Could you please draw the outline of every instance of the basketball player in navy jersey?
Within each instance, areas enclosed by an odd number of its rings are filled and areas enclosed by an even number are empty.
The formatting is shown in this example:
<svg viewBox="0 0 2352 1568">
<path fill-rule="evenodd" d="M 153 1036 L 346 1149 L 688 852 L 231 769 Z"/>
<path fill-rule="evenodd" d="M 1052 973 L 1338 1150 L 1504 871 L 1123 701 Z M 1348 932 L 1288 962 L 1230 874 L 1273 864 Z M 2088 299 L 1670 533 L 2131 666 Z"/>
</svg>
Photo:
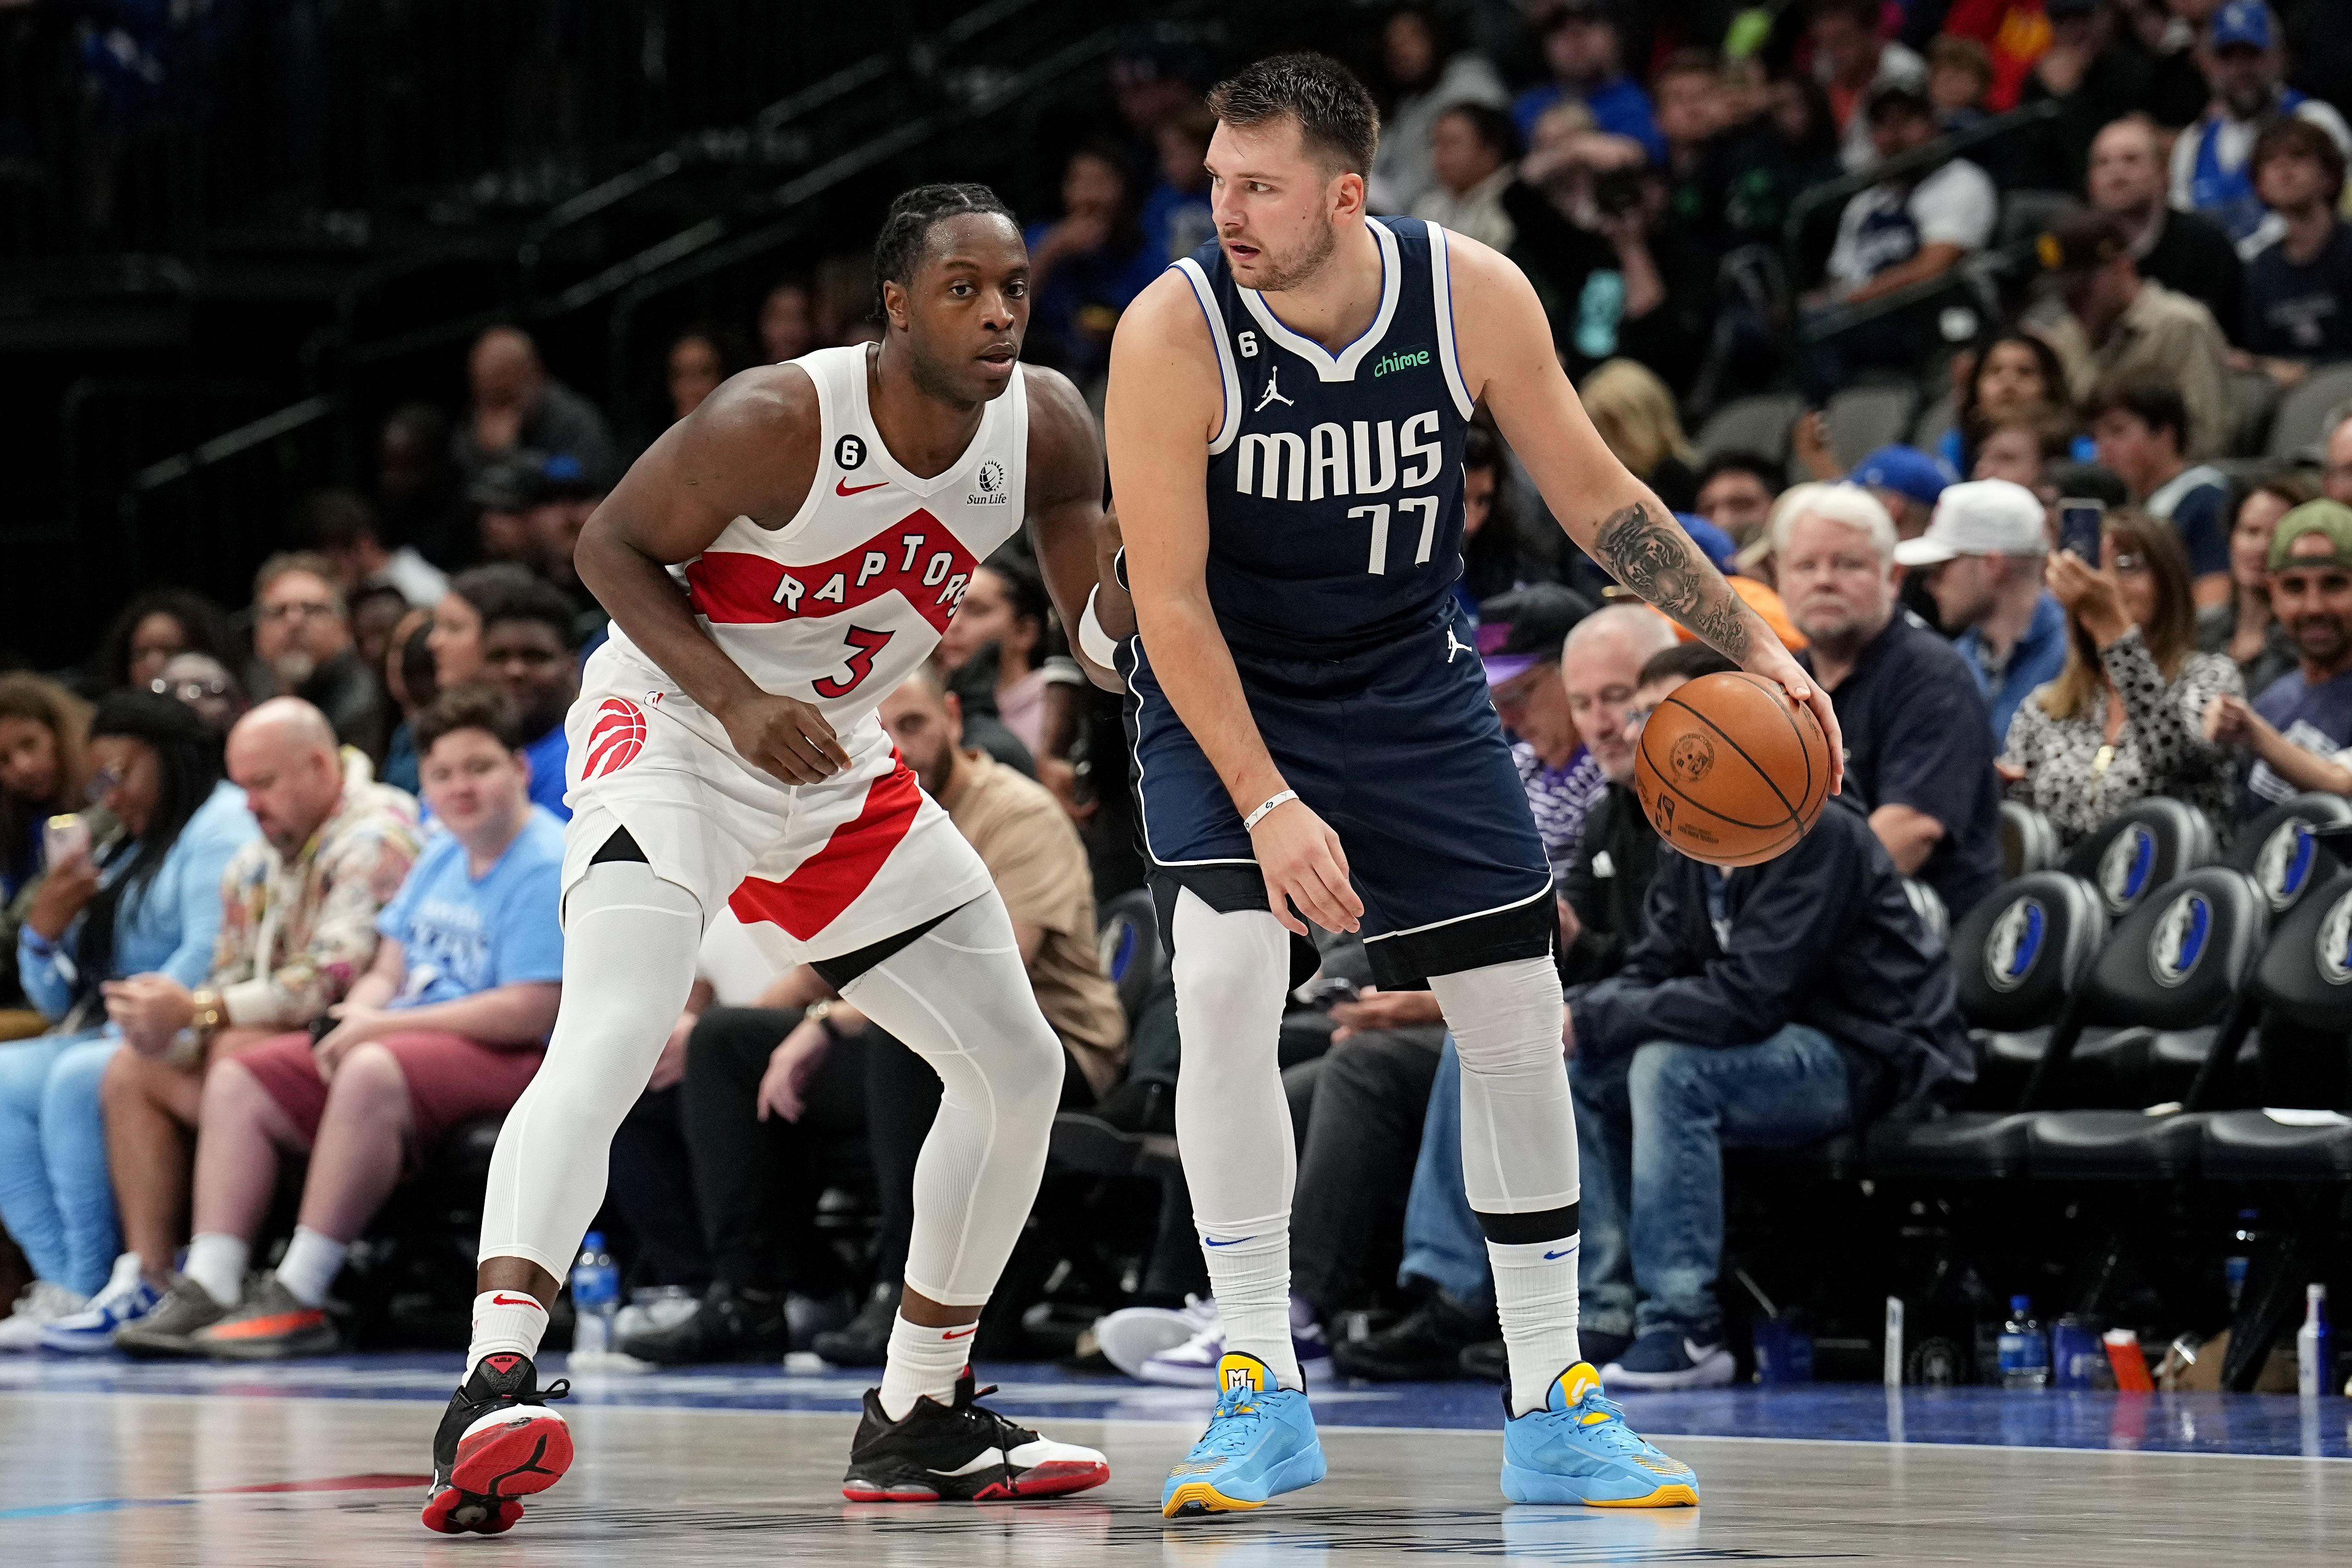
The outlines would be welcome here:
<svg viewBox="0 0 2352 1568">
<path fill-rule="evenodd" d="M 1461 572 L 1463 428 L 1483 401 L 1573 539 L 1626 585 L 1733 658 L 1812 706 L 1839 754 L 1828 700 L 1594 431 L 1553 354 L 1549 326 L 1524 276 L 1494 250 L 1413 218 L 1368 219 L 1363 184 L 1378 135 L 1375 104 L 1344 66 L 1296 53 L 1258 62 L 1209 95 L 1219 123 L 1207 155 L 1218 239 L 1164 272 L 1123 315 L 1114 342 L 1106 428 L 1136 633 L 1115 649 L 1130 683 L 1142 828 L 1173 963 L 1183 1049 L 1177 1132 L 1225 1337 L 1216 1414 L 1162 1491 L 1166 1515 L 1248 1508 L 1320 1479 L 1326 1468 L 1293 1352 L 1287 1302 L 1293 1142 L 1275 1057 L 1279 1018 L 1304 921 L 1362 934 L 1380 985 L 1434 991 L 1461 1055 L 1465 1188 L 1486 1232 L 1511 1371 L 1503 1489 L 1510 1500 L 1640 1507 L 1697 1503 L 1696 1478 L 1631 1431 L 1578 1350 L 1576 1317 L 1580 1192 L 1548 867 L 1451 586 Z M 1109 584 L 1086 634 L 1101 658 L 1128 616 Z"/>
</svg>

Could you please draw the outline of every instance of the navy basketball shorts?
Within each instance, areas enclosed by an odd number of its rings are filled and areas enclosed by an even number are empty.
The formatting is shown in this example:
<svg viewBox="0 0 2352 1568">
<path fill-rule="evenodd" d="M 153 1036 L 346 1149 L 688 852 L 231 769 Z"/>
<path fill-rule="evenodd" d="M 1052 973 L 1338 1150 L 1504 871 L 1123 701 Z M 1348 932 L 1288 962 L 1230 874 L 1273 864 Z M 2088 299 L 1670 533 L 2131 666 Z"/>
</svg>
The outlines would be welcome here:
<svg viewBox="0 0 2352 1568">
<path fill-rule="evenodd" d="M 1485 679 L 1484 668 L 1449 596 L 1426 624 L 1370 650 L 1333 659 L 1234 651 L 1234 660 L 1256 727 L 1289 787 L 1337 832 L 1365 913 L 1361 928 L 1376 984 L 1385 989 L 1425 989 L 1426 978 L 1552 952 L 1559 932 L 1548 863 Z M 1139 642 L 1131 637 L 1121 652 L 1132 694 L 1129 706 L 1140 823 L 1163 933 L 1171 931 L 1177 890 L 1187 888 L 1220 912 L 1267 909 L 1266 889 L 1247 833 L 1216 772 L 1168 702 Z"/>
</svg>

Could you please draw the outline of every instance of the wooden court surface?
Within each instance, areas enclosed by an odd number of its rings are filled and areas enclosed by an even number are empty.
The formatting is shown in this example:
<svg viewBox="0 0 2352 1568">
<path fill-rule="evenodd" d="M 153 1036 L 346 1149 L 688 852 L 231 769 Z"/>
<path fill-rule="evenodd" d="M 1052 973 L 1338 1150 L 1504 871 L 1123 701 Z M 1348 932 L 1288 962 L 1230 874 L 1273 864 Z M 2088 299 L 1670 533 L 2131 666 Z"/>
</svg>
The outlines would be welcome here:
<svg viewBox="0 0 2352 1568">
<path fill-rule="evenodd" d="M 438 1538 L 417 1524 L 423 1460 L 436 1407 L 417 1400 L 0 1393 L 0 1564 L 375 1568 L 380 1564 L 644 1564 L 824 1563 L 835 1568 L 1380 1568 L 1450 1559 L 1539 1563 L 1769 1563 L 2061 1564 L 2073 1568 L 2352 1563 L 2352 1463 L 2337 1459 L 1687 1437 L 1662 1441 L 1700 1471 L 1705 1508 L 1650 1513 L 1505 1506 L 1496 1487 L 1497 1432 L 1327 1428 L 1331 1479 L 1256 1513 L 1171 1526 L 1157 1516 L 1158 1480 L 1195 1434 L 1184 1426 L 1131 1421 L 1054 1420 L 1054 1436 L 1102 1447 L 1114 1465 L 1110 1486 L 1072 1500 L 1026 1505 L 846 1505 L 835 1489 L 852 1423 L 839 1414 L 592 1406 L 572 1413 L 580 1456 L 572 1473 L 506 1538 Z"/>
</svg>

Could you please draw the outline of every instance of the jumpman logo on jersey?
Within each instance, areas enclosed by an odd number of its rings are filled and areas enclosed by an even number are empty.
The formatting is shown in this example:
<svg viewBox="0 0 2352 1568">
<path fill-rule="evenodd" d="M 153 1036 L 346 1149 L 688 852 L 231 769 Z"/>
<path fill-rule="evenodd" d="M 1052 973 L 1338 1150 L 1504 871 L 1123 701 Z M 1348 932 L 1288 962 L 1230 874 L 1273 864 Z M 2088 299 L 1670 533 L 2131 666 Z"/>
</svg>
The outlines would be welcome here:
<svg viewBox="0 0 2352 1568">
<path fill-rule="evenodd" d="M 1475 652 L 1470 646 L 1460 643 L 1454 635 L 1453 628 L 1449 626 L 1446 629 L 1448 647 L 1447 663 L 1450 665 L 1454 656 L 1460 652 Z"/>
<path fill-rule="evenodd" d="M 1286 406 L 1295 406 L 1293 401 L 1278 392 L 1278 363 L 1269 366 L 1269 379 L 1266 386 L 1253 412 L 1262 411 L 1272 403 L 1280 403 Z"/>
</svg>

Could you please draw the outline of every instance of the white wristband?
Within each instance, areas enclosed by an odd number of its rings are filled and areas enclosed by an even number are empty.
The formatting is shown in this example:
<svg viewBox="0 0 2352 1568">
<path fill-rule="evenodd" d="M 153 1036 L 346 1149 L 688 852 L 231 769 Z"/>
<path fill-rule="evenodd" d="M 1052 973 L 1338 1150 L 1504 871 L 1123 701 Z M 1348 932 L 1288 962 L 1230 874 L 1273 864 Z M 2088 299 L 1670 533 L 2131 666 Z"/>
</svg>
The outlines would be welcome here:
<svg viewBox="0 0 2352 1568">
<path fill-rule="evenodd" d="M 1272 796 L 1257 807 L 1245 817 L 1244 824 L 1245 831 L 1253 830 L 1265 816 L 1280 805 L 1298 798 L 1296 790 L 1286 790 Z"/>
<path fill-rule="evenodd" d="M 1099 584 L 1091 591 L 1078 626 L 1078 641 L 1081 651 L 1097 665 L 1105 669 L 1116 669 L 1118 645 L 1102 627 L 1097 615 L 1096 603 L 1099 589 Z"/>
</svg>

